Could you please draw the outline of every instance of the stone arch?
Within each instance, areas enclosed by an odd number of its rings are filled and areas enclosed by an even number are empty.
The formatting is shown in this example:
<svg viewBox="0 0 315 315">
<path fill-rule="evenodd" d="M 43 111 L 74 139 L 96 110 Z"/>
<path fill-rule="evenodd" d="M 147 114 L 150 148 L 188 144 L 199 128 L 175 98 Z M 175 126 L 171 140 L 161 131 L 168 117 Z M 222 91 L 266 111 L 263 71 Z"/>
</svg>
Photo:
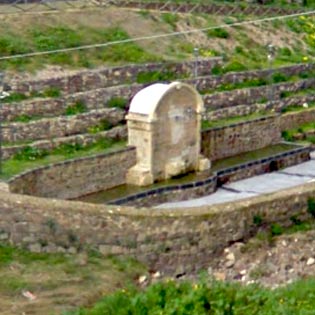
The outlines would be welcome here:
<svg viewBox="0 0 315 315">
<path fill-rule="evenodd" d="M 202 170 L 210 167 L 209 161 L 200 157 L 200 132 L 201 116 L 203 109 L 203 102 L 201 97 L 194 87 L 184 83 L 178 82 L 167 84 L 158 83 L 147 87 L 137 93 L 131 102 L 129 112 L 127 116 L 129 145 L 137 146 L 137 163 L 134 167 L 130 169 L 127 175 L 127 182 L 132 184 L 143 185 L 151 184 L 155 181 L 162 180 L 191 171 Z"/>
</svg>

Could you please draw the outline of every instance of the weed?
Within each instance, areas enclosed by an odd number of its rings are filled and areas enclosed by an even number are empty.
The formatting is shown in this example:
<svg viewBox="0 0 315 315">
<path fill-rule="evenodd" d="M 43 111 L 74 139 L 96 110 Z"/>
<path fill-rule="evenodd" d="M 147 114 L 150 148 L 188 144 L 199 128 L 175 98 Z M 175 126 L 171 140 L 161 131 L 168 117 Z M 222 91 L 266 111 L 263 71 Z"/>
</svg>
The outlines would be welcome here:
<svg viewBox="0 0 315 315">
<path fill-rule="evenodd" d="M 28 98 L 26 94 L 16 92 L 12 92 L 11 94 L 10 92 L 10 95 L 4 98 L 3 102 L 11 103 L 12 102 L 19 102 L 27 99 Z"/>
<path fill-rule="evenodd" d="M 315 199 L 313 198 L 309 198 L 307 202 L 307 210 L 310 215 L 314 218 L 315 218 Z"/>
<path fill-rule="evenodd" d="M 20 151 L 14 155 L 14 159 L 19 160 L 25 160 L 23 161 L 29 160 L 31 161 L 41 159 L 46 156 L 48 155 L 48 151 L 43 149 L 40 149 L 35 147 L 27 146 Z"/>
<path fill-rule="evenodd" d="M 172 27 L 173 30 L 176 30 L 176 23 L 178 22 L 179 18 L 177 14 L 169 13 L 163 13 L 162 12 L 161 17 L 163 21 L 164 22 L 168 24 Z"/>
<path fill-rule="evenodd" d="M 107 106 L 113 108 L 115 108 L 126 109 L 126 108 L 128 101 L 127 99 L 120 97 L 113 97 L 107 102 Z"/>
<path fill-rule="evenodd" d="M 291 222 L 295 225 L 301 225 L 302 223 L 302 222 L 298 217 L 297 215 L 294 215 L 290 217 Z"/>
<path fill-rule="evenodd" d="M 89 127 L 87 131 L 88 131 L 88 133 L 94 134 L 103 131 L 110 130 L 113 126 L 113 124 L 107 120 L 105 119 L 104 119 L 100 121 L 100 123 L 94 126 Z"/>
<path fill-rule="evenodd" d="M 283 233 L 283 229 L 282 226 L 277 223 L 275 223 L 271 225 L 270 230 L 272 236 L 277 236 L 282 234 Z"/>
<path fill-rule="evenodd" d="M 171 71 L 149 71 L 147 72 L 139 72 L 136 79 L 137 83 L 143 84 L 150 83 L 158 81 L 172 81 L 176 79 L 176 73 Z"/>
<path fill-rule="evenodd" d="M 258 226 L 262 225 L 263 220 L 261 216 L 259 215 L 254 215 L 253 219 L 253 223 Z"/>
<path fill-rule="evenodd" d="M 290 131 L 285 130 L 283 131 L 282 131 L 281 135 L 284 140 L 290 142 L 294 141 L 294 139 L 292 133 L 288 132 Z"/>
<path fill-rule="evenodd" d="M 227 39 L 231 36 L 225 28 L 214 28 L 206 31 L 207 36 L 210 38 L 214 37 L 223 39 Z"/>
<path fill-rule="evenodd" d="M 16 117 L 15 117 L 14 121 L 16 122 L 20 122 L 25 123 L 29 122 L 33 119 L 32 118 L 31 116 L 26 114 L 21 114 L 23 115 L 20 115 Z"/>
<path fill-rule="evenodd" d="M 282 73 L 278 72 L 274 72 L 276 73 L 273 73 L 272 78 L 273 83 L 277 83 L 284 82 L 288 81 L 288 80 L 287 76 Z"/>
<path fill-rule="evenodd" d="M 224 71 L 225 73 L 230 72 L 236 72 L 248 70 L 248 69 L 245 65 L 240 62 L 235 60 L 236 61 L 231 61 L 224 67 Z"/>
<path fill-rule="evenodd" d="M 77 100 L 73 105 L 69 105 L 66 109 L 65 111 L 65 115 L 70 116 L 70 115 L 74 115 L 86 112 L 87 109 L 84 101 L 82 100 Z"/>
<path fill-rule="evenodd" d="M 50 87 L 43 91 L 43 93 L 42 93 L 44 97 L 47 97 L 56 98 L 61 96 L 61 92 L 60 88 L 56 87 Z"/>
<path fill-rule="evenodd" d="M 48 226 L 48 227 L 53 234 L 55 234 L 57 230 L 58 226 L 58 225 L 57 221 L 53 218 L 47 218 L 45 222 L 43 224 L 47 226 Z"/>
</svg>

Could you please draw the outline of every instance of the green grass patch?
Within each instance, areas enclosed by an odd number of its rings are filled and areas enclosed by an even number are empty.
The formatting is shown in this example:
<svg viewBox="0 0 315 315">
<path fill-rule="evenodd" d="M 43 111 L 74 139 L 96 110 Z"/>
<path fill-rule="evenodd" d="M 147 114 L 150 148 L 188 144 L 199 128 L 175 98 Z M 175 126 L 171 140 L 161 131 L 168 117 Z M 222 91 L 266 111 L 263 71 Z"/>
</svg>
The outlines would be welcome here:
<svg viewBox="0 0 315 315">
<path fill-rule="evenodd" d="M 128 103 L 128 100 L 122 97 L 113 97 L 107 102 L 107 106 L 111 108 L 117 108 L 125 110 Z"/>
<path fill-rule="evenodd" d="M 223 119 L 215 120 L 211 121 L 205 120 L 202 121 L 202 129 L 206 129 L 219 127 L 228 126 L 228 125 L 256 119 L 261 118 L 268 115 L 268 113 L 264 111 L 260 111 L 262 112 L 253 113 L 248 115 L 230 117 Z"/>
<path fill-rule="evenodd" d="M 65 115 L 69 116 L 74 115 L 75 115 L 86 112 L 87 110 L 87 108 L 85 102 L 83 100 L 79 100 L 74 103 L 74 104 L 67 106 L 67 107 L 65 111 Z"/>
<path fill-rule="evenodd" d="M 211 38 L 216 37 L 214 38 L 228 39 L 230 36 L 229 32 L 224 28 L 214 28 L 206 31 L 206 33 L 207 37 Z"/>
<path fill-rule="evenodd" d="M 129 290 L 121 290 L 114 294 L 104 298 L 90 309 L 81 309 L 76 312 L 70 312 L 65 314 L 86 315 L 154 315 L 158 314 L 169 315 L 198 315 L 221 314 L 229 315 L 236 314 L 276 315 L 283 314 L 298 314 L 300 315 L 311 314 L 315 307 L 314 296 L 314 291 L 315 279 L 307 279 L 295 282 L 287 286 L 271 290 L 257 285 L 249 285 L 245 286 L 238 283 L 227 283 L 208 280 L 203 280 L 196 282 L 183 282 L 168 281 L 154 284 L 148 287 L 145 291 Z"/>
</svg>

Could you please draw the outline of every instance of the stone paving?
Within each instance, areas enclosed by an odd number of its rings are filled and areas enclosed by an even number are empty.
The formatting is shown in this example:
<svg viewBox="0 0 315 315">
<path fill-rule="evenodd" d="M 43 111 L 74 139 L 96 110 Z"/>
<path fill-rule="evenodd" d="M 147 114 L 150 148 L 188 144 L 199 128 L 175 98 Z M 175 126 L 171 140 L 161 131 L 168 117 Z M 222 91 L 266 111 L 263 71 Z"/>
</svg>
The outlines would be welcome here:
<svg viewBox="0 0 315 315">
<path fill-rule="evenodd" d="M 271 173 L 264 174 L 224 185 L 213 194 L 199 198 L 183 201 L 166 203 L 156 206 L 160 208 L 197 207 L 199 206 L 224 203 L 255 196 L 266 193 L 269 193 L 303 184 L 311 181 L 315 181 L 315 155 L 313 151 L 311 155 L 311 160 L 306 162 Z"/>
</svg>

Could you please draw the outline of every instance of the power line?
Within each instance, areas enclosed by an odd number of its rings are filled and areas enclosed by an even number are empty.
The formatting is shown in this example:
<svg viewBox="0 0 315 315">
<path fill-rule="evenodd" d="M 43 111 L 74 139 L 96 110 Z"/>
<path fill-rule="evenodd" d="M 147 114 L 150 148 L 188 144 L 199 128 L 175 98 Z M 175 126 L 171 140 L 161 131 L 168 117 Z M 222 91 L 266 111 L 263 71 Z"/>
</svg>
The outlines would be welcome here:
<svg viewBox="0 0 315 315">
<path fill-rule="evenodd" d="M 75 51 L 92 49 L 97 48 L 102 48 L 120 44 L 124 44 L 134 42 L 156 39 L 171 37 L 188 34 L 192 34 L 220 28 L 231 28 L 237 26 L 241 26 L 250 24 L 254 24 L 279 20 L 293 18 L 301 16 L 313 15 L 315 14 L 315 10 L 311 11 L 307 11 L 302 13 L 295 13 L 293 14 L 274 17 L 269 17 L 261 19 L 252 20 L 232 23 L 230 24 L 225 24 L 203 28 L 195 29 L 184 31 L 168 33 L 131 38 L 103 43 L 97 44 L 84 45 L 80 46 L 60 49 L 51 50 L 47 51 L 33 52 L 8 56 L 4 56 L 0 57 L 0 61 L 2 60 L 6 60 L 31 57 L 47 55 L 59 53 L 63 53 Z"/>
</svg>

